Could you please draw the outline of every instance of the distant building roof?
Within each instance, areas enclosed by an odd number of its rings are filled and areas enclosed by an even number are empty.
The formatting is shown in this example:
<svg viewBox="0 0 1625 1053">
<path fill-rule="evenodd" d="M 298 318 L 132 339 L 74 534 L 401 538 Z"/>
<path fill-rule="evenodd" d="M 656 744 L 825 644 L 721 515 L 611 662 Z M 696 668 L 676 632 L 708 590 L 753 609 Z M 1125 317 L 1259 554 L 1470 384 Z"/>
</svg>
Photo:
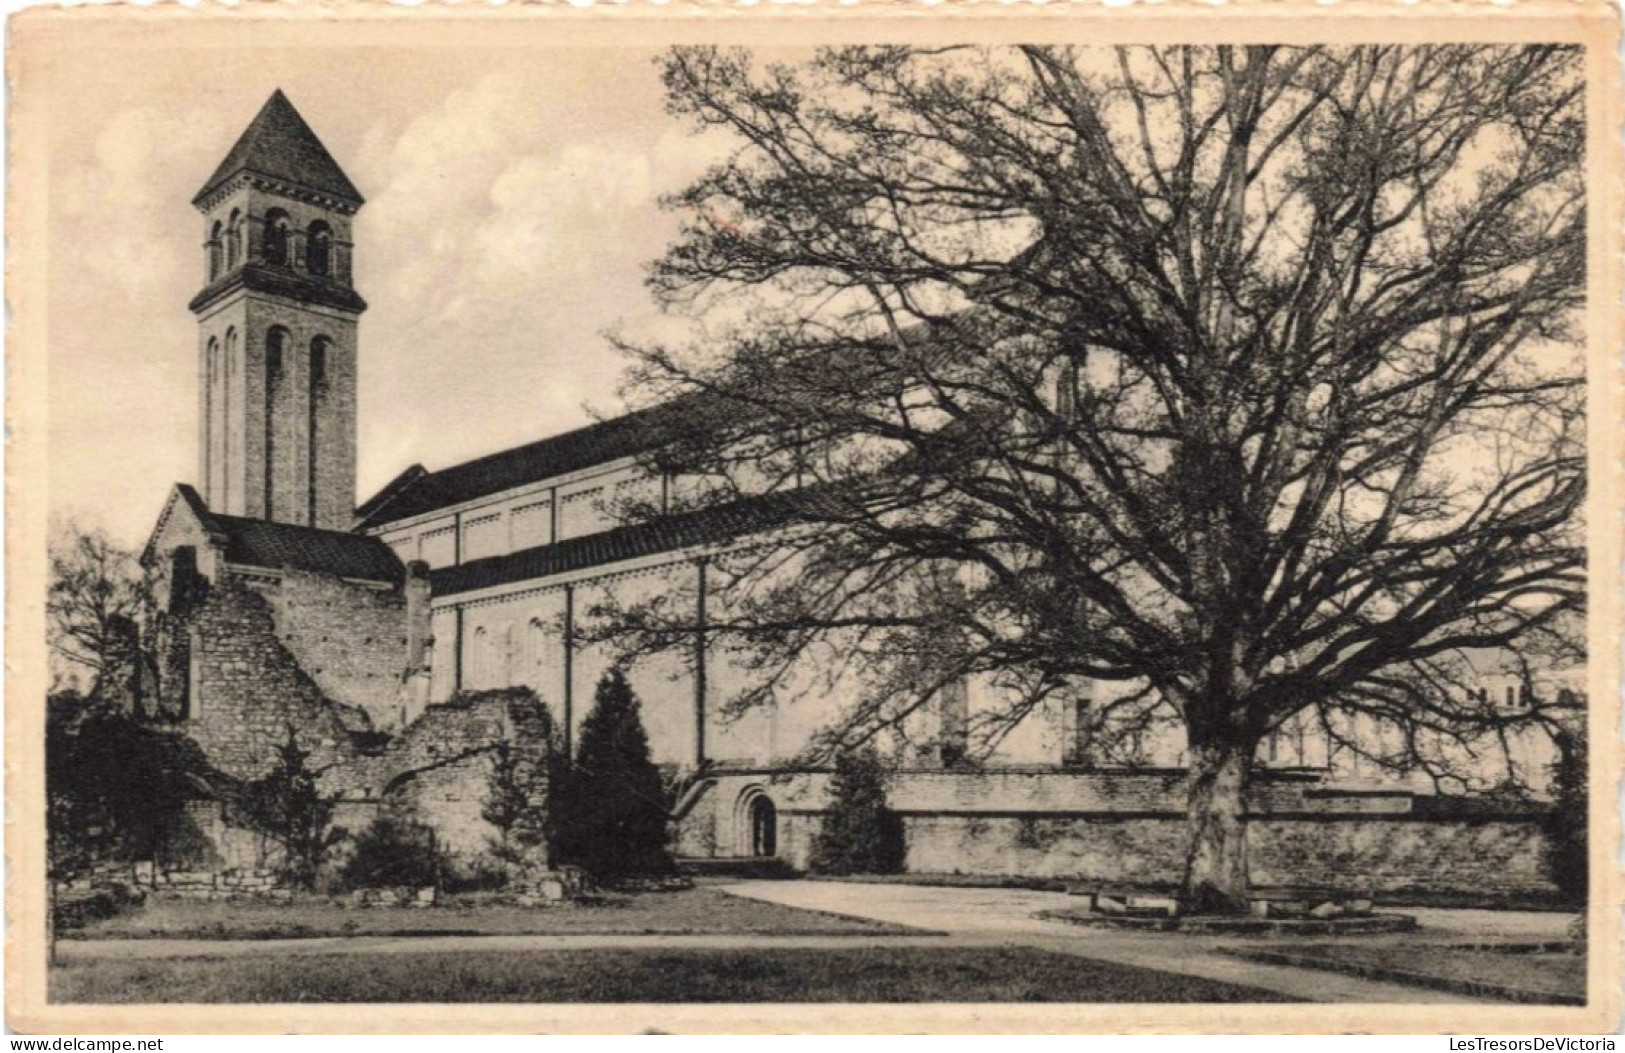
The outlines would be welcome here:
<svg viewBox="0 0 1625 1053">
<path fill-rule="evenodd" d="M 721 542 L 793 523 L 829 499 L 817 491 L 802 491 L 755 496 L 725 504 L 671 515 L 565 541 L 435 569 L 430 574 L 432 595 L 445 596 L 526 581 L 697 546 Z"/>
<path fill-rule="evenodd" d="M 198 205 L 213 192 L 241 172 L 249 172 L 302 187 L 359 206 L 365 200 L 282 91 L 277 88 L 194 199 L 193 204 Z"/>
<path fill-rule="evenodd" d="M 404 579 L 404 567 L 391 549 L 379 539 L 364 535 L 213 513 L 210 518 L 225 540 L 224 556 L 229 563 L 271 569 L 291 569 L 330 574 L 338 577 L 394 584 Z"/>
<path fill-rule="evenodd" d="M 693 396 L 681 396 L 671 401 L 430 473 L 419 466 L 408 469 L 357 509 L 361 528 L 384 525 L 518 487 L 653 450 L 663 442 L 667 421 L 691 408 Z"/>
</svg>

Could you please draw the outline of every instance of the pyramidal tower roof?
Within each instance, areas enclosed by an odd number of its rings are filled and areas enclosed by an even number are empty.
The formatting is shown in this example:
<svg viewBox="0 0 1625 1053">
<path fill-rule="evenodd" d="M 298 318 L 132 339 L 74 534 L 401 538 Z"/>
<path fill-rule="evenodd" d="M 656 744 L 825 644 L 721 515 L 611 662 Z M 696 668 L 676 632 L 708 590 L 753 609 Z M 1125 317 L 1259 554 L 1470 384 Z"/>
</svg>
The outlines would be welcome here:
<svg viewBox="0 0 1625 1053">
<path fill-rule="evenodd" d="M 283 92 L 276 89 L 204 186 L 192 200 L 196 206 L 223 184 L 244 171 L 295 185 L 360 206 L 364 199 Z"/>
</svg>

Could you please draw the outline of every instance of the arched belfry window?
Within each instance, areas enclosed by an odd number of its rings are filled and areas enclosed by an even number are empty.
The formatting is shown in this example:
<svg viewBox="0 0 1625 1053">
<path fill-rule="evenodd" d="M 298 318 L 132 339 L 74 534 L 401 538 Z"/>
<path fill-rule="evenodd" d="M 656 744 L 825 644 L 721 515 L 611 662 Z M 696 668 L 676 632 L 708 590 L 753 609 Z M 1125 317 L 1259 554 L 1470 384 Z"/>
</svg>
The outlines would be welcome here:
<svg viewBox="0 0 1625 1053">
<path fill-rule="evenodd" d="M 266 214 L 263 236 L 263 256 L 268 264 L 276 266 L 286 266 L 289 262 L 289 237 L 290 223 L 287 213 L 279 209 L 273 209 Z"/>
<path fill-rule="evenodd" d="M 222 272 L 224 247 L 222 243 L 224 235 L 224 226 L 220 221 L 216 221 L 212 227 L 207 247 L 208 257 L 208 270 L 209 280 L 213 281 L 219 278 Z"/>
<path fill-rule="evenodd" d="M 306 250 L 307 268 L 312 275 L 321 276 L 329 276 L 332 271 L 332 235 L 330 225 L 318 219 L 310 225 L 307 232 L 307 246 Z"/>
<path fill-rule="evenodd" d="M 232 270 L 239 266 L 242 259 L 242 217 L 240 211 L 234 209 L 230 215 L 226 233 L 226 270 Z"/>
</svg>

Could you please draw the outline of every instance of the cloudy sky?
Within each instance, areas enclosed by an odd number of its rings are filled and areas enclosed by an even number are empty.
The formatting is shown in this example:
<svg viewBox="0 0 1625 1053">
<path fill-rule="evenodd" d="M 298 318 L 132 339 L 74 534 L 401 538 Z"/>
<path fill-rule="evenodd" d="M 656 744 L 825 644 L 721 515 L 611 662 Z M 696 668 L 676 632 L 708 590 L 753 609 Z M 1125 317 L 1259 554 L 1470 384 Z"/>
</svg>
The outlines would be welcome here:
<svg viewBox="0 0 1625 1053">
<path fill-rule="evenodd" d="M 185 303 L 203 285 L 202 221 L 188 203 L 273 90 L 281 86 L 368 200 L 356 225 L 356 285 L 370 304 L 361 328 L 359 497 L 364 498 L 412 462 L 440 467 L 586 423 L 591 409 L 614 411 L 622 365 L 601 336 L 608 327 L 636 336 L 669 330 L 642 287 L 642 266 L 659 253 L 677 227 L 656 200 L 699 172 L 719 146 L 696 140 L 664 112 L 654 52 L 640 50 L 225 48 L 77 50 L 61 56 L 36 84 L 50 92 L 49 468 L 51 517 L 99 525 L 129 545 L 143 542 L 173 481 L 197 478 L 197 330 Z"/>
</svg>

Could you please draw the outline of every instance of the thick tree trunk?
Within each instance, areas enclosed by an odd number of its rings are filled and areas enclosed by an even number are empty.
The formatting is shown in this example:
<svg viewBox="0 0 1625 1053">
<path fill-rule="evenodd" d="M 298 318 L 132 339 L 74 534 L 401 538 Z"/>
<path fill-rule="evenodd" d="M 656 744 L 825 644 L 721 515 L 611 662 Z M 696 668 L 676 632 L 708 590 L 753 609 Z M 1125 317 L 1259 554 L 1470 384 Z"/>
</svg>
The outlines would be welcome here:
<svg viewBox="0 0 1625 1053">
<path fill-rule="evenodd" d="M 1247 744 L 1217 742 L 1192 748 L 1188 799 L 1189 841 L 1180 905 L 1185 913 L 1234 913 L 1248 910 L 1249 882 L 1246 803 L 1253 749 Z"/>
</svg>

